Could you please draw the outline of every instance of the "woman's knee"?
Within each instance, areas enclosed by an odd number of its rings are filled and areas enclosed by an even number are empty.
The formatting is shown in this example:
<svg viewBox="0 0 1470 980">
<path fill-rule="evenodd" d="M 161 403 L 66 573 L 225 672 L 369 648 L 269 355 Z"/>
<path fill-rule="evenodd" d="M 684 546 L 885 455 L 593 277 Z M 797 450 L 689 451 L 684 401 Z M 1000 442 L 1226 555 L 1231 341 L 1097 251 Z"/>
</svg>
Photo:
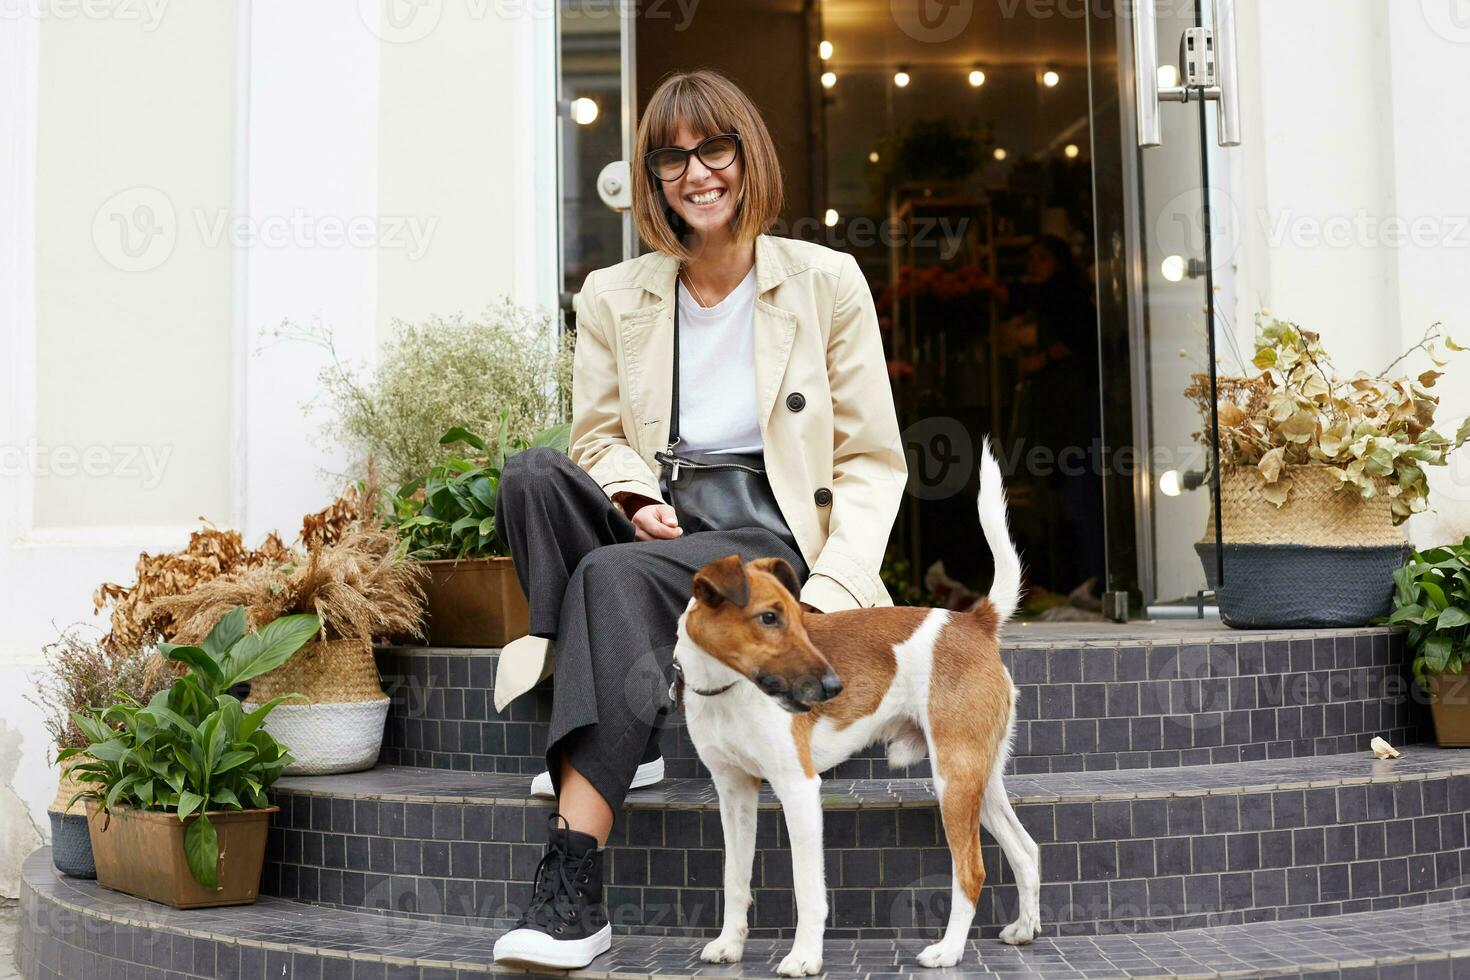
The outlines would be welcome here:
<svg viewBox="0 0 1470 980">
<path fill-rule="evenodd" d="M 537 493 L 548 481 L 563 480 L 575 466 L 565 454 L 553 448 L 543 446 L 530 448 L 510 456 L 502 466 L 499 489 L 500 498 L 515 500 L 517 495 Z"/>
</svg>

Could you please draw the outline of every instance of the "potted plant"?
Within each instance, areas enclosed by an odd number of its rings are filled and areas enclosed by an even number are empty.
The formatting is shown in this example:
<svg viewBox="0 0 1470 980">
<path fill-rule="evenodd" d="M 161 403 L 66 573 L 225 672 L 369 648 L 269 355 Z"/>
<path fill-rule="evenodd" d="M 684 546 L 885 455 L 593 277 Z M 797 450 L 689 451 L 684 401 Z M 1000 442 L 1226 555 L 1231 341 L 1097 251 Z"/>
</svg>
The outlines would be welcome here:
<svg viewBox="0 0 1470 980">
<path fill-rule="evenodd" d="M 265 793 L 291 760 L 287 750 L 261 726 L 286 695 L 248 714 L 228 690 L 282 665 L 320 629 L 320 621 L 309 615 L 287 616 L 248 633 L 245 610 L 238 606 L 219 620 L 198 645 L 159 644 L 160 653 L 188 669 L 145 703 L 122 692 L 93 711 L 70 714 L 89 744 L 62 750 L 60 760 L 80 759 L 70 769 L 83 788 L 98 881 L 106 887 L 182 909 L 253 903 L 258 891 L 270 814 L 276 811 Z"/>
<path fill-rule="evenodd" d="M 383 689 L 371 646 L 375 638 L 399 635 L 422 636 L 423 596 L 419 569 L 400 554 L 393 532 L 381 526 L 376 491 L 369 486 L 360 493 L 349 492 L 327 509 L 304 520 L 300 547 L 291 549 L 281 561 L 245 567 L 198 584 L 179 594 L 158 597 L 146 608 L 146 617 L 170 622 L 171 640 L 197 643 L 226 611 L 241 605 L 250 624 L 261 624 L 292 614 L 313 614 L 321 624 L 318 637 L 299 652 L 252 681 L 244 710 L 251 711 L 286 694 L 304 694 L 304 701 L 281 706 L 265 725 L 272 734 L 294 748 L 287 774 L 313 775 L 356 771 L 374 766 L 380 750 L 390 701 Z"/>
<path fill-rule="evenodd" d="M 566 451 L 569 427 L 563 424 L 541 431 L 526 444 L 508 436 L 508 419 L 502 414 L 500 430 L 493 443 L 461 427 L 450 428 L 439 440 L 443 446 L 465 445 L 479 454 L 474 458 L 453 456 L 432 467 L 425 478 L 404 486 L 393 500 L 394 520 L 402 551 L 428 571 L 425 589 L 429 643 L 440 646 L 500 647 L 525 634 L 529 623 L 529 609 L 513 565 L 495 531 L 495 510 L 503 461 L 512 452 L 531 446 L 550 446 Z"/>
<path fill-rule="evenodd" d="M 422 480 L 430 468 L 454 454 L 440 439 L 445 431 L 458 425 L 483 434 L 507 455 L 511 445 L 529 443 L 540 431 L 567 421 L 570 416 L 574 334 L 562 329 L 560 315 L 503 300 L 487 306 L 478 316 L 455 315 L 410 322 L 394 319 L 390 334 L 369 368 L 353 364 L 338 354 L 331 329 L 319 322 L 301 324 L 285 321 L 275 333 L 278 338 L 309 343 L 325 352 L 327 365 L 318 375 L 318 392 L 306 409 L 325 413 L 321 421 L 324 437 L 352 460 L 376 459 L 389 486 Z"/>
<path fill-rule="evenodd" d="M 1414 656 L 1412 666 L 1415 677 L 1429 695 L 1436 740 L 1441 747 L 1470 747 L 1470 676 L 1463 671 L 1470 650 L 1470 535 L 1461 542 L 1411 554 L 1410 560 L 1394 572 L 1394 610 L 1387 622 L 1409 625 L 1407 642 Z"/>
<path fill-rule="evenodd" d="M 42 710 L 44 724 L 57 754 L 66 749 L 84 749 L 90 742 L 72 718 L 72 712 L 84 712 L 107 699 L 121 694 L 145 702 L 163 684 L 163 679 L 148 669 L 150 653 L 136 647 L 112 653 L 77 627 L 66 629 L 42 651 L 48 668 L 36 681 L 36 696 L 26 698 Z M 53 864 L 62 873 L 77 878 L 95 878 L 96 874 L 85 808 L 76 795 L 85 787 L 73 775 L 74 766 L 89 759 L 80 753 L 62 763 L 57 794 L 48 809 L 50 823 Z"/>
<path fill-rule="evenodd" d="M 1254 377 L 1221 377 L 1213 389 L 1205 375 L 1196 375 L 1187 392 L 1207 419 L 1213 406 L 1218 415 L 1220 524 L 1222 529 L 1224 580 L 1217 583 L 1214 500 L 1204 539 L 1196 546 L 1226 624 L 1245 628 L 1359 626 L 1389 612 L 1393 571 L 1404 562 L 1408 549 L 1400 525 L 1412 514 L 1428 509 L 1428 485 L 1423 466 L 1445 465 L 1447 454 L 1470 438 L 1470 422 L 1451 441 L 1432 428 L 1439 399 L 1429 392 L 1441 373 L 1430 369 L 1413 378 L 1386 375 L 1414 351 L 1423 351 L 1440 367 L 1461 348 L 1433 327 L 1419 343 L 1377 375 L 1337 376 L 1318 336 L 1291 323 L 1258 317 Z M 1213 441 L 1208 431 L 1196 435 L 1208 448 Z"/>
</svg>

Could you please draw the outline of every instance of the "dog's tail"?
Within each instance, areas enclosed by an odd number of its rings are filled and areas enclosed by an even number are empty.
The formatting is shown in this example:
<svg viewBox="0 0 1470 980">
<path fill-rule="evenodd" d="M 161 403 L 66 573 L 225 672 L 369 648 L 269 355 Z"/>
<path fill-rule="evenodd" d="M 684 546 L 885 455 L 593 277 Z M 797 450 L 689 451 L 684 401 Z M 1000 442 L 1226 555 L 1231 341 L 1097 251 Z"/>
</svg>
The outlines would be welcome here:
<svg viewBox="0 0 1470 980">
<path fill-rule="evenodd" d="M 978 502 L 979 521 L 993 557 L 994 575 L 988 598 L 997 615 L 999 623 L 1003 623 L 1013 615 L 1019 604 L 1021 588 L 1021 560 L 1009 532 L 1007 522 L 1006 494 L 999 465 L 991 449 L 990 441 L 987 437 L 983 442 L 980 472 L 980 490 Z"/>
</svg>

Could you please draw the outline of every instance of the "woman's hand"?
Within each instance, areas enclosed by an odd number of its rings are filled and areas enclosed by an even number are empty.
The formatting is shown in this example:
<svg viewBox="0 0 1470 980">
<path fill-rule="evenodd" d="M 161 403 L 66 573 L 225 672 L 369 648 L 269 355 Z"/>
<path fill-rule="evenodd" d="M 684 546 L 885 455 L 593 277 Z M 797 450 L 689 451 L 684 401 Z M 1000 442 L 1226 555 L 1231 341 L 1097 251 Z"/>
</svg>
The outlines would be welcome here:
<svg viewBox="0 0 1470 980">
<path fill-rule="evenodd" d="M 631 518 L 635 528 L 635 540 L 641 541 L 678 538 L 684 532 L 678 524 L 675 509 L 670 505 L 659 503 L 651 503 L 636 510 Z"/>
<path fill-rule="evenodd" d="M 635 539 L 640 541 L 675 538 L 682 534 L 674 508 L 645 496 L 624 491 L 613 495 L 613 502 L 624 510 L 635 527 Z"/>
</svg>

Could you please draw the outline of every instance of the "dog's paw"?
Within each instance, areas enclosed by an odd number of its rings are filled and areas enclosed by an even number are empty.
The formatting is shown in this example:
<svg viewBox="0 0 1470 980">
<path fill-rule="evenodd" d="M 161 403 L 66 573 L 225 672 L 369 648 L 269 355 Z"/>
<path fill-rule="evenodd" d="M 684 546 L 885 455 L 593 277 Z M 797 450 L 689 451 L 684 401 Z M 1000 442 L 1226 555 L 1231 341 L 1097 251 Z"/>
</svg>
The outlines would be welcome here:
<svg viewBox="0 0 1470 980">
<path fill-rule="evenodd" d="M 791 977 L 812 976 L 820 973 L 822 969 L 822 959 L 820 951 L 808 952 L 796 948 L 783 959 L 776 970 L 780 976 Z"/>
<path fill-rule="evenodd" d="M 723 934 L 707 944 L 701 952 L 700 959 L 707 963 L 736 963 L 740 961 L 743 955 L 743 938 L 736 936 L 727 936 Z"/>
<path fill-rule="evenodd" d="M 1018 919 L 1003 929 L 999 937 L 1002 942 L 1012 945 L 1023 945 L 1031 943 L 1041 932 L 1041 927 L 1038 916 L 1033 913 L 1022 912 Z"/>
<path fill-rule="evenodd" d="M 920 965 L 929 968 L 946 968 L 956 965 L 963 957 L 964 947 L 963 943 L 951 946 L 941 942 L 932 945 L 921 951 L 917 958 Z"/>
</svg>

